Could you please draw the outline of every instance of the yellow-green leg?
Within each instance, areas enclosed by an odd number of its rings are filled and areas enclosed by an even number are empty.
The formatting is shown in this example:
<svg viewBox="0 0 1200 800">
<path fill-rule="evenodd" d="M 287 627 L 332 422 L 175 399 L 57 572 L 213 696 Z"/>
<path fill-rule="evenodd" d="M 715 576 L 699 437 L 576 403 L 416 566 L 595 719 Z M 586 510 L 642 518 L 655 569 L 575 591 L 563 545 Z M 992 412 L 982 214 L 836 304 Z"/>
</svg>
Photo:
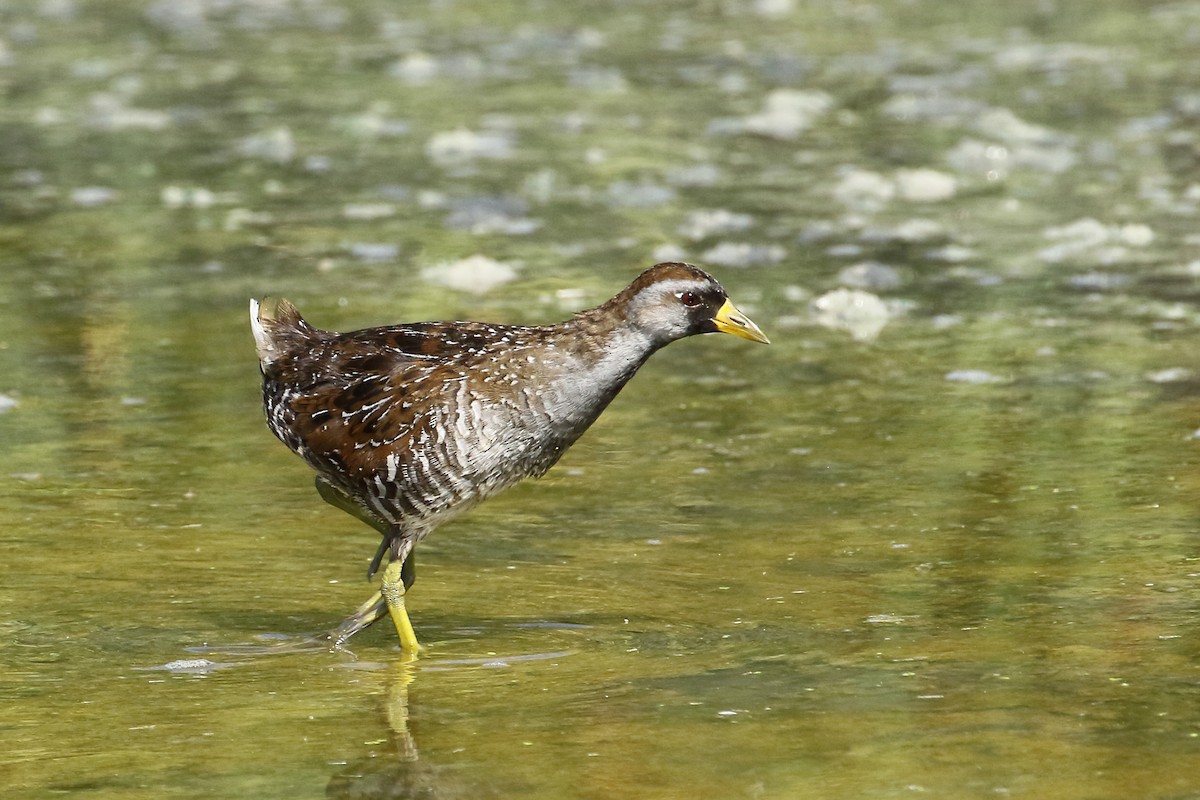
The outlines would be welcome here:
<svg viewBox="0 0 1200 800">
<path fill-rule="evenodd" d="M 405 604 L 406 590 L 415 582 L 415 554 L 410 550 L 405 561 L 394 560 L 385 567 L 381 588 L 335 629 L 329 632 L 328 637 L 334 649 L 341 649 L 350 637 L 387 615 L 392 619 L 400 639 L 402 652 L 408 659 L 415 658 L 419 648 L 415 633 L 407 614 Z"/>
<path fill-rule="evenodd" d="M 387 609 L 400 639 L 401 652 L 406 659 L 415 659 L 419 649 L 419 644 L 405 607 L 405 587 L 403 561 L 393 559 L 384 570 L 380 593 L 386 603 Z"/>
<path fill-rule="evenodd" d="M 386 612 L 391 618 L 399 636 L 402 654 L 409 660 L 416 658 L 419 646 L 405 607 L 405 593 L 415 580 L 415 562 L 410 542 L 402 557 L 392 560 L 385 569 L 380 591 L 376 593 L 328 635 L 335 649 L 340 649 L 351 636 L 380 619 Z M 321 476 L 316 476 L 315 483 L 319 494 L 329 504 L 351 515 L 383 534 L 384 539 L 368 573 L 369 579 L 382 557 L 387 554 L 392 539 L 397 536 L 399 529 L 381 519 Z"/>
</svg>

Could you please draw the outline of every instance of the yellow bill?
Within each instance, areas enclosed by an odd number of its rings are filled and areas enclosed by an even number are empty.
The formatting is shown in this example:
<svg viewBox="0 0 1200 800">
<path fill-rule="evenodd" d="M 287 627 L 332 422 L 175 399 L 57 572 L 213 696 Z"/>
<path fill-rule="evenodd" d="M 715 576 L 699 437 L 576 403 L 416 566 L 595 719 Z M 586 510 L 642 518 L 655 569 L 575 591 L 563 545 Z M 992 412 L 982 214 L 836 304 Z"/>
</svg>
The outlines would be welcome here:
<svg viewBox="0 0 1200 800">
<path fill-rule="evenodd" d="M 771 343 L 756 324 L 734 306 L 727 298 L 713 319 L 714 323 L 718 331 L 730 334 L 749 340 L 766 344 Z"/>
</svg>

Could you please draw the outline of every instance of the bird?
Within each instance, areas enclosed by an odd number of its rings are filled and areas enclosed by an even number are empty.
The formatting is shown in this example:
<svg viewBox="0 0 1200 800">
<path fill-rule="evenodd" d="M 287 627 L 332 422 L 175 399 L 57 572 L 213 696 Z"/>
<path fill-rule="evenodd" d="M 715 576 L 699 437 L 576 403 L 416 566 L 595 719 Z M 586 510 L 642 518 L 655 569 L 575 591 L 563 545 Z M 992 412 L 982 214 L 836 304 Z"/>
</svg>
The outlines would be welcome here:
<svg viewBox="0 0 1200 800">
<path fill-rule="evenodd" d="M 263 407 L 269 430 L 314 470 L 316 487 L 322 499 L 376 529 L 383 537 L 367 572 L 369 581 L 386 561 L 379 591 L 327 635 L 333 649 L 342 649 L 349 638 L 386 615 L 394 622 L 404 658 L 415 659 L 420 647 L 404 601 L 415 580 L 414 546 L 443 522 L 527 477 L 544 475 L 588 428 L 652 354 L 669 343 L 693 335 L 721 332 L 768 345 L 769 340 L 751 319 L 736 308 L 716 279 L 695 265 L 668 261 L 648 268 L 610 300 L 554 325 L 515 325 L 457 321 L 408 323 L 338 333 L 311 326 L 287 299 L 250 300 L 250 322 L 261 370 Z"/>
</svg>

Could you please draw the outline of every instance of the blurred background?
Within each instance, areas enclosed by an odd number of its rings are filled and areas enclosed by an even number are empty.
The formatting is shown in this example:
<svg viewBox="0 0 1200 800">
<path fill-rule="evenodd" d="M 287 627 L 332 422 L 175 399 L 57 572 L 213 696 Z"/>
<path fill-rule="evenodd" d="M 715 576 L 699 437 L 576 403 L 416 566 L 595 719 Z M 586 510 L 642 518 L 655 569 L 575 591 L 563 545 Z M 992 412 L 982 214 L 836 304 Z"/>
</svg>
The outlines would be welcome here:
<svg viewBox="0 0 1200 800">
<path fill-rule="evenodd" d="M 454 797 L 591 798 L 1200 797 L 1200 694 L 1196 303 L 1200 288 L 1200 3 L 1118 0 L 517 2 L 341 0 L 0 0 L 0 762 L 5 797 Z M 647 265 L 685 259 L 709 269 L 774 341 L 768 348 L 721 336 L 691 339 L 659 352 L 557 468 L 440 529 L 424 543 L 410 611 L 427 651 L 416 667 L 399 666 L 394 633 L 379 625 L 337 654 L 311 643 L 371 593 L 363 577 L 377 534 L 319 501 L 306 468 L 265 430 L 246 309 L 250 296 L 285 295 L 317 326 L 338 330 L 434 318 L 543 324 L 609 298 Z"/>
</svg>

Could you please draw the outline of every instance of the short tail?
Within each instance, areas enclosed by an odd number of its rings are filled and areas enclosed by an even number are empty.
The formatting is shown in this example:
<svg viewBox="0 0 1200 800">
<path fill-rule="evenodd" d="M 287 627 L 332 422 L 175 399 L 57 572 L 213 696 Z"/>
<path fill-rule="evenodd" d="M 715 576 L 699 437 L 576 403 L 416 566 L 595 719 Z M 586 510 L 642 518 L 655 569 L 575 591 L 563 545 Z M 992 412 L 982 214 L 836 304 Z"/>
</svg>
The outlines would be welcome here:
<svg viewBox="0 0 1200 800">
<path fill-rule="evenodd" d="M 304 336 L 313 329 L 303 319 L 294 305 L 285 299 L 264 298 L 262 305 L 255 299 L 250 300 L 250 322 L 260 362 L 265 368 L 287 352 L 294 339 Z"/>
</svg>

